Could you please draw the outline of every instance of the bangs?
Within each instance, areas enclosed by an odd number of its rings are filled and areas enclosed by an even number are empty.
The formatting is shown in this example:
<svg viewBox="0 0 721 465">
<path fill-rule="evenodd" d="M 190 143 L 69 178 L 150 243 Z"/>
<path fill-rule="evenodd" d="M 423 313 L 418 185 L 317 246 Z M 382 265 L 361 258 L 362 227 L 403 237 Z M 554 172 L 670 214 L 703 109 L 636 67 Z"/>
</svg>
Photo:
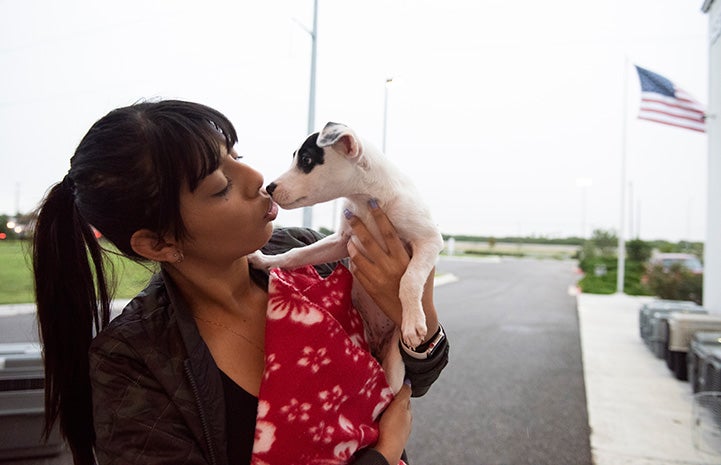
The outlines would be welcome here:
<svg viewBox="0 0 721 465">
<path fill-rule="evenodd" d="M 156 192 L 148 197 L 157 199 L 156 203 L 150 207 L 157 212 L 156 230 L 160 236 L 167 231 L 172 231 L 179 238 L 185 237 L 187 232 L 181 217 L 179 207 L 179 195 L 185 183 L 190 191 L 194 192 L 203 179 L 218 169 L 220 165 L 223 145 L 229 153 L 238 140 L 235 129 L 229 120 L 221 113 L 209 107 L 195 103 L 171 100 L 158 102 L 146 108 L 145 119 L 153 123 L 146 127 L 147 153 L 151 161 Z"/>
<path fill-rule="evenodd" d="M 188 188 L 192 193 L 203 179 L 219 168 L 222 154 L 221 148 L 224 146 L 228 154 L 237 142 L 237 135 L 233 126 L 225 116 L 213 109 L 195 104 L 191 115 L 178 112 L 169 113 L 170 119 L 176 120 L 171 123 L 174 128 L 171 132 L 180 136 L 173 139 L 172 147 L 167 159 L 175 159 L 181 172 L 177 174 L 187 182 Z"/>
</svg>

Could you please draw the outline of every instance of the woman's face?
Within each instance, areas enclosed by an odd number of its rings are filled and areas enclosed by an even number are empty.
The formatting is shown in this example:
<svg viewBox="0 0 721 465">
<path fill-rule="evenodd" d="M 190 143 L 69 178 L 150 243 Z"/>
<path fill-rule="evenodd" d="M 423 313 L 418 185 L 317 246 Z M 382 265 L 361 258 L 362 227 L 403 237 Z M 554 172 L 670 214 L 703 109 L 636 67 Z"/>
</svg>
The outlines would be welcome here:
<svg viewBox="0 0 721 465">
<path fill-rule="evenodd" d="M 231 262 L 260 248 L 269 240 L 272 232 L 272 222 L 277 216 L 278 208 L 268 195 L 261 192 L 263 181 L 262 175 L 245 164 L 240 162 L 237 154 L 233 149 L 229 154 L 223 145 L 221 151 L 222 156 L 219 168 L 202 180 L 194 192 L 190 192 L 187 184 L 180 192 L 180 211 L 189 235 L 189 239 L 184 239 L 181 246 L 186 261 L 191 259 L 214 262 L 221 265 L 226 261 Z"/>
</svg>

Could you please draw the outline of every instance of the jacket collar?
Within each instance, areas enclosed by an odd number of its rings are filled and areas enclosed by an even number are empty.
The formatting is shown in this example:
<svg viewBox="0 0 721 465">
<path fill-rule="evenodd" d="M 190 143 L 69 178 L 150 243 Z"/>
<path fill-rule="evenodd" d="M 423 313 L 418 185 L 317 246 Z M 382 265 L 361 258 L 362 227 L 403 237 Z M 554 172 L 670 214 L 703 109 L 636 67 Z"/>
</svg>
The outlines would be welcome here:
<svg viewBox="0 0 721 465">
<path fill-rule="evenodd" d="M 167 272 L 162 271 L 160 276 L 164 283 L 169 301 L 168 309 L 175 321 L 188 357 L 183 361 L 185 378 L 192 391 L 197 411 L 193 412 L 185 409 L 181 409 L 197 440 L 202 446 L 210 464 L 227 465 L 227 457 L 224 391 L 219 370 L 207 346 L 200 335 L 189 308 Z"/>
</svg>

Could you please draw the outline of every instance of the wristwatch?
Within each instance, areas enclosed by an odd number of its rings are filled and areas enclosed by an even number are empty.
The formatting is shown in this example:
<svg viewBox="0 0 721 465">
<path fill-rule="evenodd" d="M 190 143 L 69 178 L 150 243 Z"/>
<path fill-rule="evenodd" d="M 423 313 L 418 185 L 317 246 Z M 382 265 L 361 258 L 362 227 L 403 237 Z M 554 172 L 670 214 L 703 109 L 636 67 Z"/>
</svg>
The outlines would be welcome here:
<svg viewBox="0 0 721 465">
<path fill-rule="evenodd" d="M 416 359 L 423 360 L 432 357 L 435 351 L 439 346 L 441 342 L 445 339 L 445 334 L 442 326 L 439 324 L 438 330 L 430 340 L 420 345 L 414 349 L 408 346 L 401 340 L 400 345 L 403 351 L 410 356 Z"/>
</svg>

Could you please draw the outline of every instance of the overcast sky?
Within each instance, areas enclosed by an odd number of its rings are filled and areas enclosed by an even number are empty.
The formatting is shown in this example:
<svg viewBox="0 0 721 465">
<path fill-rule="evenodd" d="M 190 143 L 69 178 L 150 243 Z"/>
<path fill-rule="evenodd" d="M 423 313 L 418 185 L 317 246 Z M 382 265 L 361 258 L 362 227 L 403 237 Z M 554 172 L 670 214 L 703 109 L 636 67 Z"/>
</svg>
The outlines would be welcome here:
<svg viewBox="0 0 721 465">
<path fill-rule="evenodd" d="M 385 80 L 395 79 L 388 91 L 387 156 L 415 178 L 442 231 L 449 234 L 571 236 L 620 227 L 621 155 L 626 146 L 629 213 L 626 236 L 639 234 L 643 239 L 702 240 L 706 237 L 707 135 L 637 119 L 640 88 L 633 63 L 663 75 L 705 104 L 708 92 L 708 17 L 700 11 L 702 0 L 518 0 L 319 0 L 316 129 L 328 121 L 344 122 L 378 145 L 382 142 Z M 203 102 L 227 114 L 240 134 L 238 151 L 270 181 L 289 166 L 291 154 L 307 133 L 310 53 L 313 0 L 207 1 L 0 0 L 0 213 L 32 210 L 50 185 L 65 176 L 73 150 L 92 123 L 112 109 L 146 98 L 178 98 Z M 314 227 L 333 227 L 337 213 L 331 204 L 313 208 Z M 281 212 L 278 225 L 301 224 L 301 211 Z"/>
</svg>

